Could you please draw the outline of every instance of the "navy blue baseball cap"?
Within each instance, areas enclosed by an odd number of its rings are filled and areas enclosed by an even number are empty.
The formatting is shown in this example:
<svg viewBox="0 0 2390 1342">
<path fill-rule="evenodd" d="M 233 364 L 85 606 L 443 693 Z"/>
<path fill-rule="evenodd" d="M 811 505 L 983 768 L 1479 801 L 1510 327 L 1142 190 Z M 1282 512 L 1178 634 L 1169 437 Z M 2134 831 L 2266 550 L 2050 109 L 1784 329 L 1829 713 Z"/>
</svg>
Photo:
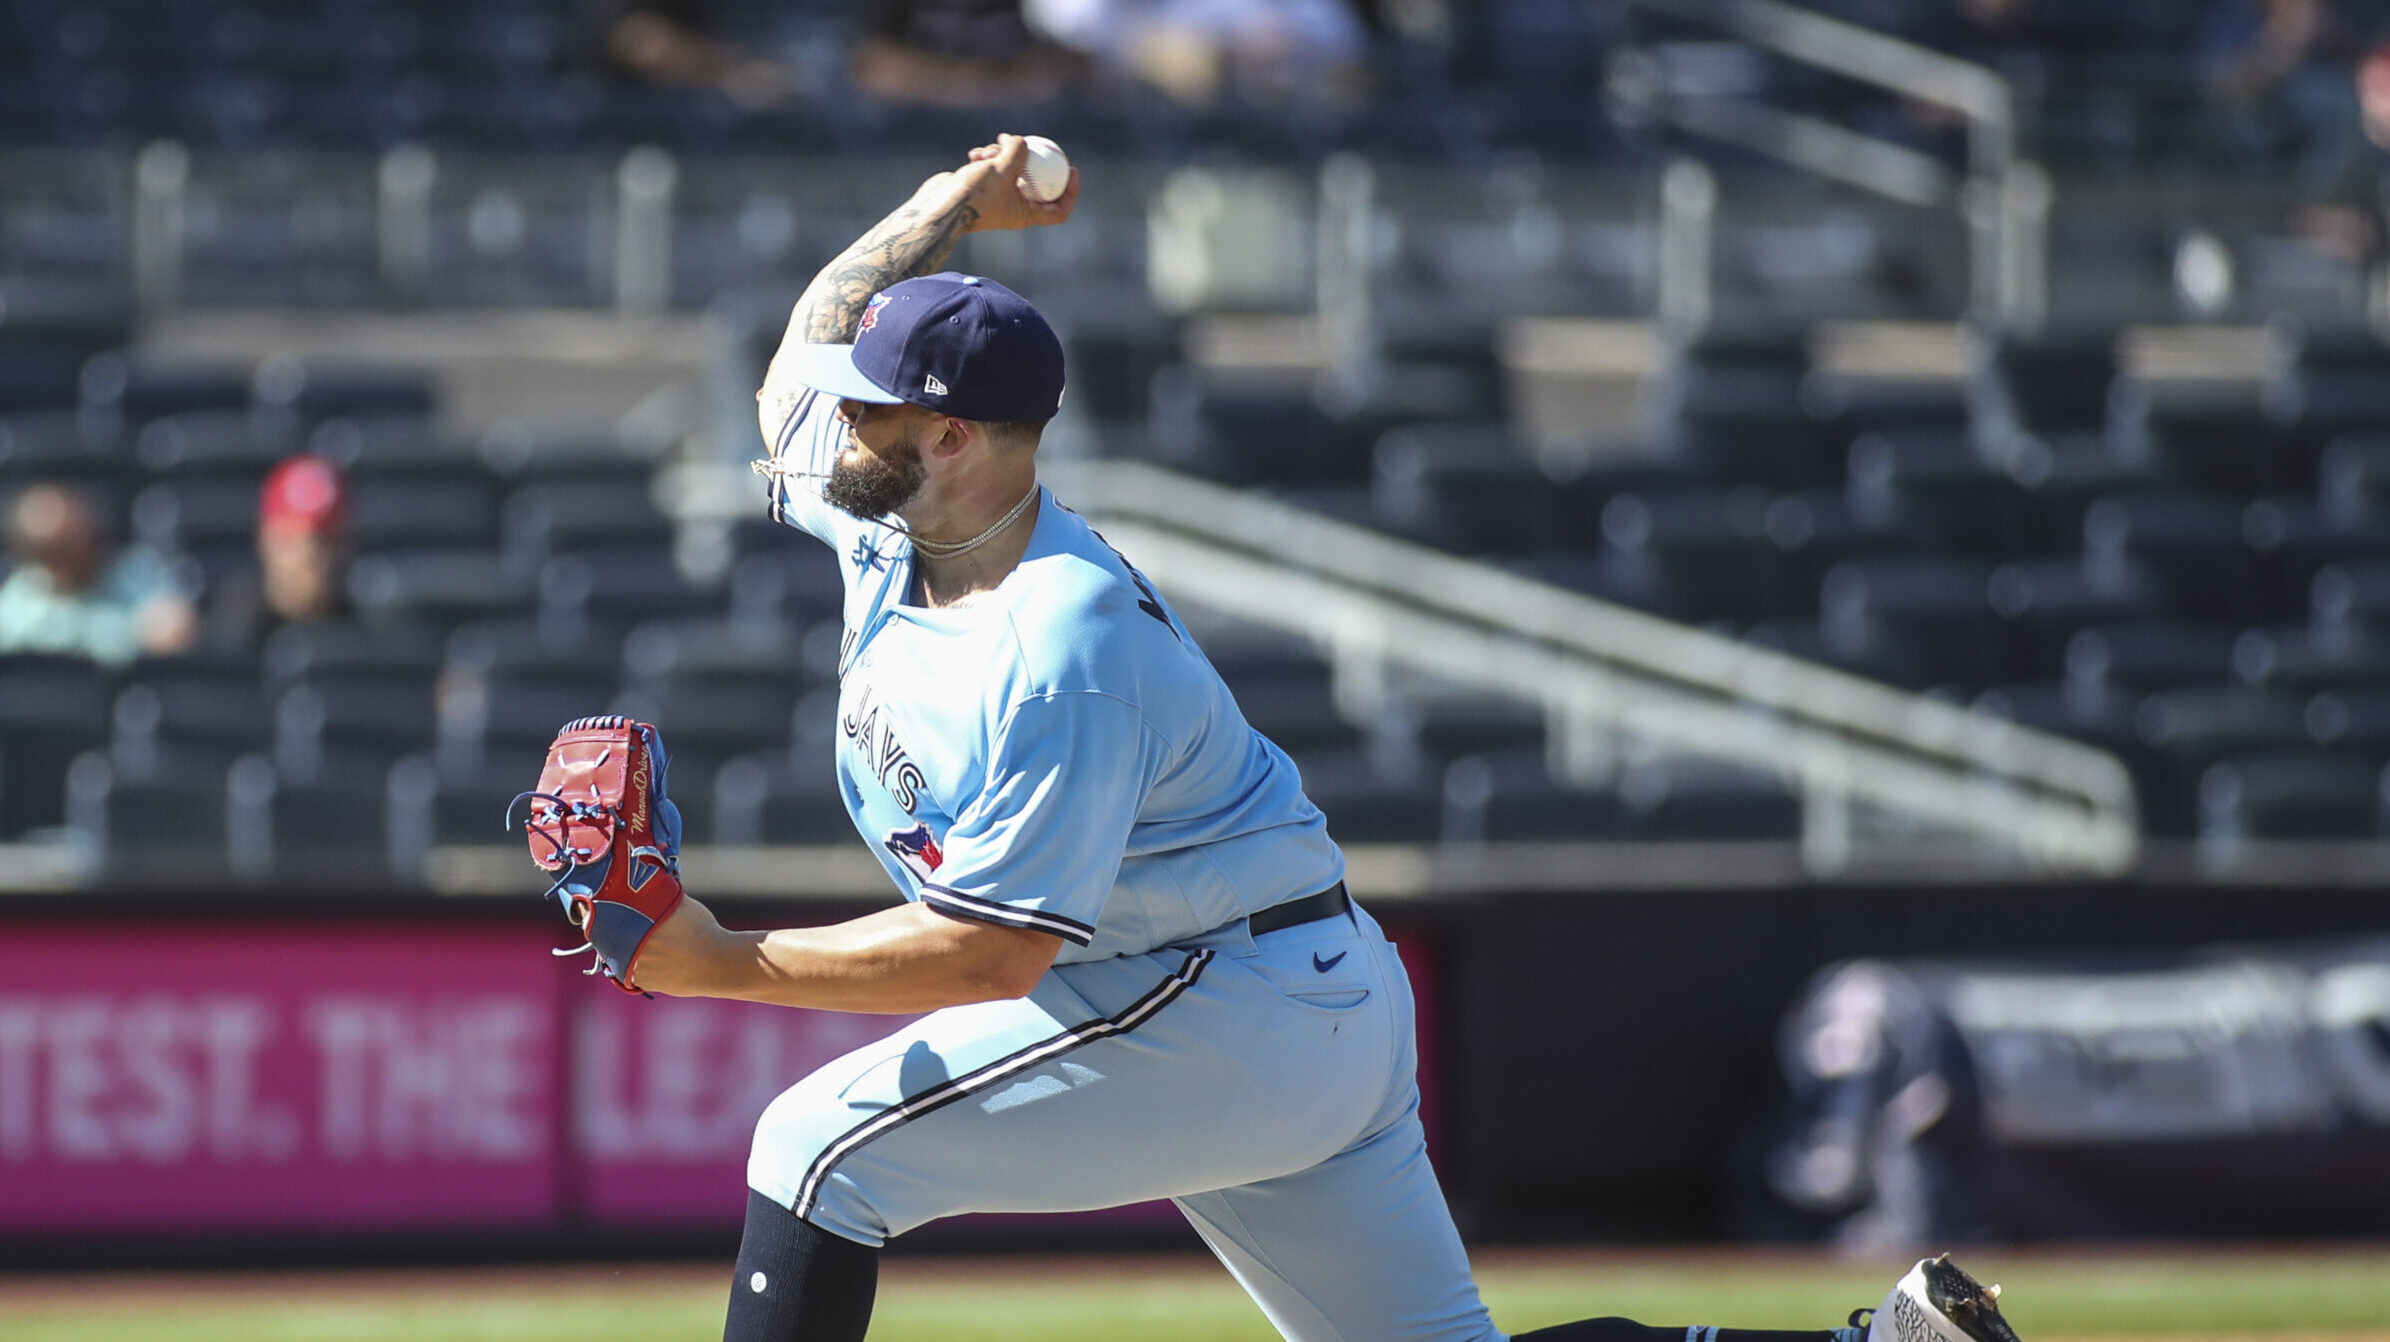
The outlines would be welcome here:
<svg viewBox="0 0 2390 1342">
<path fill-rule="evenodd" d="M 990 422 L 1043 422 L 1057 414 L 1065 385 L 1062 344 L 1042 315 L 1020 295 L 993 280 L 950 271 L 901 281 L 873 296 L 860 318 L 854 344 L 799 344 L 786 352 L 792 374 L 804 384 L 839 398 L 884 404 L 909 403 L 961 419 Z"/>
</svg>

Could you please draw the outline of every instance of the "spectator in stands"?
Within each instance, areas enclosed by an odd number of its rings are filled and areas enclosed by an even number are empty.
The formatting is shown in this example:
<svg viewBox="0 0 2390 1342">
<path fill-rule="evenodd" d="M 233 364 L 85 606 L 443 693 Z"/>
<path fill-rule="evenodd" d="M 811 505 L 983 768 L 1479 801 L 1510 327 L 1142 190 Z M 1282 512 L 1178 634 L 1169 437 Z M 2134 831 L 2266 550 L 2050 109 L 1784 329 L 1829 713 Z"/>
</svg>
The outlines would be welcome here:
<svg viewBox="0 0 2390 1342">
<path fill-rule="evenodd" d="M 261 492 L 257 543 L 265 607 L 272 622 L 289 623 L 323 619 L 345 612 L 349 546 L 346 528 L 347 499 L 345 483 L 336 468 L 322 456 L 302 455 L 283 460 L 267 478 Z"/>
<path fill-rule="evenodd" d="M 1230 100 L 1269 105 L 1308 103 L 1346 107 L 1366 93 L 1367 32 L 1360 13 L 1346 0 L 1024 0 L 1023 10 L 1031 25 L 1060 44 L 1086 54 L 1107 77 L 1149 85 L 1181 103 L 1202 108 Z"/>
<path fill-rule="evenodd" d="M 2381 155 L 2390 155 L 2390 42 L 2384 42 L 2368 51 L 2357 66 L 2354 83 L 2358 102 L 2360 128 L 2367 142 Z M 2384 161 L 2377 156 L 2372 165 L 2378 169 Z"/>
<path fill-rule="evenodd" d="M 967 107 L 1033 103 L 1052 99 L 1079 82 L 1086 68 L 1083 58 L 1038 36 L 1024 20 L 1021 0 L 867 0 L 863 7 L 862 34 L 850 55 L 849 74 L 857 89 L 884 102 Z"/>
<path fill-rule="evenodd" d="M 2226 151 L 2259 170 L 2290 167 L 2300 186 L 2324 190 L 2345 176 L 2359 149 L 2359 117 L 2345 59 L 2348 33 L 2328 0 L 2222 0 L 2209 9 L 2201 39 L 2206 96 L 2219 115 L 2218 137 Z"/>
<path fill-rule="evenodd" d="M 2357 110 L 2357 126 L 2364 143 L 2329 196 L 2301 211 L 2293 221 L 2302 240 L 2333 261 L 2369 271 L 2368 292 L 2380 292 L 2386 266 L 2390 267 L 2390 217 L 2390 42 L 2382 42 L 2366 52 L 2356 65 L 2351 82 Z"/>
<path fill-rule="evenodd" d="M 0 586 L 0 652 L 37 652 L 83 656 L 108 666 L 121 666 L 141 655 L 177 654 L 189 648 L 198 632 L 195 613 L 164 559 L 141 546 L 114 550 L 97 507 L 83 493 L 59 484 L 36 484 L 23 490 L 8 513 L 6 537 L 17 565 Z"/>
<path fill-rule="evenodd" d="M 742 107 L 762 110 L 785 105 L 798 97 L 804 84 L 791 64 L 718 38 L 705 0 L 596 0 L 591 28 L 596 36 L 600 64 L 616 77 L 665 88 L 711 91 Z"/>
<path fill-rule="evenodd" d="M 2329 259 L 2378 272 L 2384 263 L 2385 220 L 2390 217 L 2390 42 L 2368 51 L 2355 67 L 2351 83 L 2357 110 L 2357 126 L 2365 145 L 2353 156 L 2346 173 L 2327 197 L 2298 213 L 2293 222 L 2299 237 Z"/>
<path fill-rule="evenodd" d="M 298 455 L 279 462 L 261 487 L 255 545 L 259 565 L 254 580 L 238 574 L 224 579 L 213 594 L 208 615 L 208 638 L 225 652 L 255 651 L 278 627 L 342 618 L 350 612 L 345 583 L 352 550 L 347 529 L 347 489 L 339 470 L 322 456 Z"/>
<path fill-rule="evenodd" d="M 259 563 L 261 607 L 255 632 L 260 638 L 281 625 L 337 618 L 347 613 L 346 577 L 350 558 L 346 485 L 337 468 L 322 456 L 300 455 L 283 460 L 268 476 L 261 489 L 256 545 Z"/>
</svg>

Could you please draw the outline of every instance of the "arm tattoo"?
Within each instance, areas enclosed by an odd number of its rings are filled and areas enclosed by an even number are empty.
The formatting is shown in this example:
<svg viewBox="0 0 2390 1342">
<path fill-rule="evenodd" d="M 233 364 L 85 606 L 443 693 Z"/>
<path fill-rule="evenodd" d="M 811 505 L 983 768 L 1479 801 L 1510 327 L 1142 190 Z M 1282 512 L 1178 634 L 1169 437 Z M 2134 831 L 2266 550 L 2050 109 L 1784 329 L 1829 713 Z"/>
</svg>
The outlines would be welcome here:
<svg viewBox="0 0 2390 1342">
<path fill-rule="evenodd" d="M 892 213 L 827 266 L 810 285 L 800 324 L 806 341 L 814 343 L 850 343 L 864 307 L 874 293 L 899 280 L 937 272 L 977 219 L 977 211 L 965 203 L 930 213 L 909 204 Z"/>
</svg>

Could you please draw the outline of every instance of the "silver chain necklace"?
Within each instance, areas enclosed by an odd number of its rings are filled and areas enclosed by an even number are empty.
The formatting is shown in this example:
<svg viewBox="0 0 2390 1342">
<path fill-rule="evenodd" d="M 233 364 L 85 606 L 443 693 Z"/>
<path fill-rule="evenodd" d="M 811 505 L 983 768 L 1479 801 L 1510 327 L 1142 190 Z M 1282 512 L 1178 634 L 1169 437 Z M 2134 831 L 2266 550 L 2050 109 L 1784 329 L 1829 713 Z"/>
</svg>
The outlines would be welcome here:
<svg viewBox="0 0 2390 1342">
<path fill-rule="evenodd" d="M 904 527 L 894 527 L 911 538 L 916 550 L 933 558 L 951 558 L 978 548 L 1019 518 L 1039 494 L 1039 487 L 1034 481 L 1028 492 L 1005 514 L 975 537 L 960 542 L 945 542 L 926 539 Z"/>
</svg>

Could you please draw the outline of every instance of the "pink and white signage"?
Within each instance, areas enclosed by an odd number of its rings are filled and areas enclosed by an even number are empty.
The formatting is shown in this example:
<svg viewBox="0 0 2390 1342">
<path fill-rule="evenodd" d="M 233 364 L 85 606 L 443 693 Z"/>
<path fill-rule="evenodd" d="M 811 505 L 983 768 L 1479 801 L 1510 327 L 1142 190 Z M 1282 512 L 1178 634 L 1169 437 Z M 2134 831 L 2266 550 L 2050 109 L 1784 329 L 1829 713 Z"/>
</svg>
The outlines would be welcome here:
<svg viewBox="0 0 2390 1342">
<path fill-rule="evenodd" d="M 554 930 L 545 923 L 342 921 L 0 922 L 10 968 L 0 986 L 0 1239 L 43 1233 L 367 1232 L 456 1227 L 664 1226 L 735 1229 L 745 1208 L 745 1163 L 753 1125 L 772 1097 L 821 1064 L 904 1026 L 909 1016 L 860 1016 L 711 1001 L 635 998 L 583 977 L 550 956 Z M 1159 1204 L 1097 1214 L 1107 1225 L 1175 1217 Z M 1431 975 L 1406 945 L 1421 990 L 1422 1024 L 1433 1020 Z"/>
<path fill-rule="evenodd" d="M 572 1185 L 565 1190 L 568 1216 L 594 1224 L 715 1226 L 739 1224 L 746 1204 L 745 1166 L 755 1123 L 774 1096 L 824 1063 L 899 1029 L 913 1017 L 850 1015 L 700 999 L 637 998 L 575 978 L 573 994 Z"/>
<path fill-rule="evenodd" d="M 0 1233 L 40 1230 L 366 1229 L 452 1224 L 538 1224 L 552 1219 L 559 1054 L 548 940 L 529 930 L 342 923 L 313 926 L 38 925 L 9 929 L 10 971 L 0 989 Z"/>
</svg>

